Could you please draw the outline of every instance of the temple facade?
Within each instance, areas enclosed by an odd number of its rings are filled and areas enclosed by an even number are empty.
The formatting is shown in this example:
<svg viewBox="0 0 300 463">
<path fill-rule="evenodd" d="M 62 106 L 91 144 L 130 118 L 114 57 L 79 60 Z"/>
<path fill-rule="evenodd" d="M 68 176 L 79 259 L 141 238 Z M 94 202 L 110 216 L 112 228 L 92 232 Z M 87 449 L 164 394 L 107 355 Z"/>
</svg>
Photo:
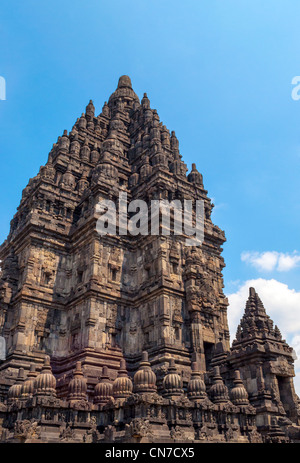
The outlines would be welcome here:
<svg viewBox="0 0 300 463">
<path fill-rule="evenodd" d="M 2 265 L 0 285 L 0 320 L 2 352 L 0 356 L 0 440 L 6 442 L 299 442 L 300 436 L 298 398 L 293 387 L 294 359 L 293 351 L 282 338 L 278 327 L 274 326 L 256 292 L 251 288 L 244 314 L 231 347 L 227 319 L 228 302 L 223 292 L 222 270 L 225 264 L 221 254 L 226 234 L 210 220 L 213 205 L 204 188 L 202 176 L 193 164 L 189 174 L 180 154 L 177 136 L 164 127 L 145 93 L 140 103 L 128 76 L 122 76 L 115 91 L 97 117 L 92 100 L 69 133 L 65 130 L 51 149 L 47 162 L 23 190 L 21 202 L 11 224 L 9 236 L 0 249 Z M 201 246 L 186 246 L 187 234 L 175 235 L 159 230 L 158 234 L 98 234 L 99 202 L 109 200 L 116 204 L 120 201 L 120 194 L 126 194 L 128 204 L 136 200 L 180 202 L 201 200 L 204 206 L 204 238 Z"/>
</svg>

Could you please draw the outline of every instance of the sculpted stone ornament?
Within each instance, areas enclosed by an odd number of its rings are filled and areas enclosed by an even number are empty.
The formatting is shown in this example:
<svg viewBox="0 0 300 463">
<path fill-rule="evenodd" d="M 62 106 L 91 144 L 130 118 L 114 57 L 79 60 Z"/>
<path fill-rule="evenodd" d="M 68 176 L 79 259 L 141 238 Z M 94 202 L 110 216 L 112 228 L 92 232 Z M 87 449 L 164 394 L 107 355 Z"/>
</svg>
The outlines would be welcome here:
<svg viewBox="0 0 300 463">
<path fill-rule="evenodd" d="M 171 429 L 170 433 L 170 437 L 176 442 L 180 441 L 190 443 L 194 441 L 194 432 L 193 428 L 189 429 L 185 429 L 180 427 L 181 426 L 175 426 L 175 428 Z"/>
<path fill-rule="evenodd" d="M 125 436 L 128 437 L 139 438 L 139 439 L 147 437 L 149 440 L 153 437 L 149 420 L 142 419 L 140 418 L 136 418 L 131 421 L 129 425 L 128 423 L 125 428 Z"/>
<path fill-rule="evenodd" d="M 95 416 L 92 416 L 90 420 L 90 427 L 85 433 L 83 436 L 83 442 L 86 443 L 96 443 L 99 439 L 100 435 L 97 429 L 97 421 Z"/>
<path fill-rule="evenodd" d="M 61 441 L 74 441 L 74 440 L 76 437 L 75 430 L 71 428 L 70 424 L 65 424 L 61 426 L 60 431 L 59 437 Z"/>
<path fill-rule="evenodd" d="M 32 439 L 40 439 L 41 430 L 39 425 L 38 427 L 38 422 L 33 419 L 31 420 L 19 420 L 15 422 L 14 429 L 14 435 L 15 437 L 23 440 Z"/>
</svg>

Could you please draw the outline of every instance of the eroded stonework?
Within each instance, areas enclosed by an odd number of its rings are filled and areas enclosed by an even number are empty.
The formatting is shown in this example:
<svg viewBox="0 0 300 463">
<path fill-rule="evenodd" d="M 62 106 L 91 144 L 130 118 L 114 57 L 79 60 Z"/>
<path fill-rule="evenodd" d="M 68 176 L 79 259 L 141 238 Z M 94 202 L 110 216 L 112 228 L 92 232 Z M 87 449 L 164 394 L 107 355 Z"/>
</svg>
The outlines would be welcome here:
<svg viewBox="0 0 300 463">
<path fill-rule="evenodd" d="M 226 235 L 211 220 L 212 204 L 203 185 L 203 179 L 194 164 L 189 174 L 180 154 L 177 137 L 161 123 L 146 94 L 140 102 L 127 76 L 122 76 L 116 89 L 97 118 L 92 100 L 69 134 L 66 130 L 53 146 L 46 163 L 23 191 L 20 206 L 11 223 L 10 235 L 0 248 L 2 267 L 0 287 L 0 325 L 6 346 L 6 358 L 0 360 L 0 423 L 3 442 L 262 442 L 299 441 L 299 417 L 298 400 L 293 387 L 293 350 L 282 339 L 278 328 L 274 327 L 254 289 L 250 289 L 250 296 L 234 342 L 230 349 L 227 316 L 227 300 L 223 292 L 222 270 L 225 264 L 221 254 Z M 99 236 L 96 229 L 98 202 L 105 198 L 118 202 L 120 192 L 126 192 L 129 200 L 142 199 L 149 204 L 151 200 L 203 200 L 205 210 L 204 241 L 201 247 L 185 246 L 186 236 L 148 235 Z"/>
</svg>

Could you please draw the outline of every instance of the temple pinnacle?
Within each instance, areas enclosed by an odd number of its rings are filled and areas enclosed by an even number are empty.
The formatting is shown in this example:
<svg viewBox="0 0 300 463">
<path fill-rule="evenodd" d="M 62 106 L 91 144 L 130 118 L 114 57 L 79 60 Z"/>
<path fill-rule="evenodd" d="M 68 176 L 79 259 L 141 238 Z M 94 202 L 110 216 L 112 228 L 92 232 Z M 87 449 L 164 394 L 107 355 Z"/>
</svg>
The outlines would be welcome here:
<svg viewBox="0 0 300 463">
<path fill-rule="evenodd" d="M 118 88 L 127 87 L 132 88 L 132 85 L 130 77 L 126 75 L 124 75 L 120 77 L 118 83 Z"/>
</svg>

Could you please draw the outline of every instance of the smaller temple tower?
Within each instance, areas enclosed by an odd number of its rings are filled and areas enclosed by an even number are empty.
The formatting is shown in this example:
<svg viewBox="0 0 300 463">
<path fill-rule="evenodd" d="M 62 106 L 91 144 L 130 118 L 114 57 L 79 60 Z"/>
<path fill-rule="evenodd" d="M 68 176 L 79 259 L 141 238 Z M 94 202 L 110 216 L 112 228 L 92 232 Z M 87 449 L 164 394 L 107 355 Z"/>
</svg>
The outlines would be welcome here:
<svg viewBox="0 0 300 463">
<path fill-rule="evenodd" d="M 295 392 L 293 383 L 294 371 L 294 359 L 293 350 L 282 338 L 280 331 L 267 314 L 263 304 L 254 288 L 250 288 L 249 295 L 244 314 L 237 329 L 236 338 L 233 342 L 231 350 L 226 360 L 227 366 L 230 370 L 230 378 L 235 370 L 239 370 L 243 381 L 248 393 L 251 405 L 256 408 L 256 422 L 259 429 L 263 434 L 268 432 L 277 423 L 286 425 L 290 424 L 299 425 L 299 418 L 298 397 Z"/>
</svg>

